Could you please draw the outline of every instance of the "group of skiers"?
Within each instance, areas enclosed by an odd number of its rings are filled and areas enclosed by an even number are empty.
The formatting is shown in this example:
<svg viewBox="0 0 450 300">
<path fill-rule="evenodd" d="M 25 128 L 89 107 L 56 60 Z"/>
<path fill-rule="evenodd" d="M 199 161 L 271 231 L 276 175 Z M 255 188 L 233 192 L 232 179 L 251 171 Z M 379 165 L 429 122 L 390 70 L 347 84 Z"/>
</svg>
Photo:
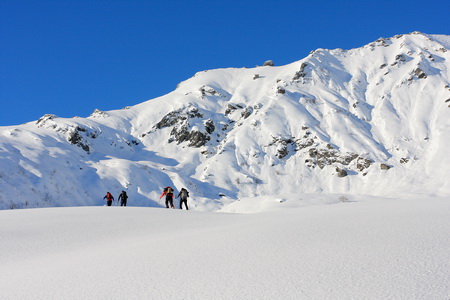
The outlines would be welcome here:
<svg viewBox="0 0 450 300">
<path fill-rule="evenodd" d="M 171 208 L 175 208 L 173 204 L 174 189 L 172 187 L 168 186 L 166 187 L 165 187 L 162 194 L 161 193 L 160 199 L 165 195 L 166 197 L 165 202 L 166 208 L 169 208 L 169 204 Z M 180 209 L 182 209 L 182 205 L 184 202 L 186 209 L 187 210 L 188 210 L 187 199 L 189 196 L 189 192 L 184 188 L 182 188 L 176 198 L 180 198 Z"/>
<path fill-rule="evenodd" d="M 172 187 L 168 186 L 163 189 L 163 193 L 161 194 L 160 199 L 165 195 L 166 196 L 165 201 L 166 208 L 170 207 L 174 209 L 175 208 L 173 203 L 174 197 L 174 190 Z M 182 188 L 176 198 L 180 198 L 180 209 L 182 209 L 183 202 L 185 204 L 186 210 L 188 210 L 187 199 L 189 197 L 189 193 L 187 189 L 183 188 Z M 125 191 L 122 191 L 118 198 L 118 203 L 120 200 L 120 205 L 122 206 L 126 206 L 128 197 Z M 113 201 L 114 201 L 114 198 L 110 192 L 107 192 L 103 199 L 106 199 L 107 203 L 107 206 L 111 206 Z"/>
<path fill-rule="evenodd" d="M 128 195 L 127 195 L 125 191 L 122 191 L 120 195 L 119 196 L 117 201 L 121 201 L 121 206 L 126 206 L 127 204 Z M 107 192 L 103 199 L 106 199 L 107 201 L 107 206 L 111 206 L 113 201 L 114 201 L 114 198 L 110 192 Z"/>
</svg>

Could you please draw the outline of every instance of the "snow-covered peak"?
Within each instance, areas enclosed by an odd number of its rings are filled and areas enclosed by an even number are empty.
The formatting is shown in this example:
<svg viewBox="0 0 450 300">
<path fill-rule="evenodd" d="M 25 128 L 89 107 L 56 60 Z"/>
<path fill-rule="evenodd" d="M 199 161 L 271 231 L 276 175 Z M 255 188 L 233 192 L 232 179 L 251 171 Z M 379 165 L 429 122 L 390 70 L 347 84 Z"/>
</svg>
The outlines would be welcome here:
<svg viewBox="0 0 450 300">
<path fill-rule="evenodd" d="M 444 177 L 449 173 L 450 159 L 446 153 L 450 143 L 450 67 L 449 36 L 416 33 L 381 38 L 360 48 L 345 50 L 318 49 L 303 59 L 285 66 L 264 66 L 253 68 L 232 68 L 203 71 L 181 83 L 173 92 L 126 109 L 104 112 L 97 110 L 89 117 L 68 119 L 47 115 L 33 123 L 0 129 L 0 188 L 4 191 L 0 203 L 1 208 L 65 205 L 99 205 L 105 192 L 128 190 L 131 204 L 158 206 L 162 187 L 171 185 L 178 190 L 185 186 L 191 191 L 193 207 L 203 210 L 216 210 L 243 198 L 314 193 L 360 194 L 407 197 L 420 194 L 450 195 L 450 185 Z"/>
</svg>

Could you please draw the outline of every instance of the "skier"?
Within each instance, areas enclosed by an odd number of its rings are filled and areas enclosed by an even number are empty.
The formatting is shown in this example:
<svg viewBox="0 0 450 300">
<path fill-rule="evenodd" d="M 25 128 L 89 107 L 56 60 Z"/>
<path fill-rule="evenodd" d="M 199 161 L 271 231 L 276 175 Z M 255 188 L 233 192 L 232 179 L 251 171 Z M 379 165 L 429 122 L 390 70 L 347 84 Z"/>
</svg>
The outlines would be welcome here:
<svg viewBox="0 0 450 300">
<path fill-rule="evenodd" d="M 189 192 L 184 188 L 183 187 L 180 191 L 180 192 L 177 197 L 178 198 L 180 198 L 180 209 L 182 209 L 182 204 L 184 203 L 186 207 L 186 210 L 188 210 L 187 199 L 189 196 Z"/>
<path fill-rule="evenodd" d="M 166 195 L 166 199 L 165 204 L 166 204 L 166 208 L 169 208 L 169 203 L 170 205 L 170 207 L 174 209 L 175 208 L 173 204 L 173 194 L 174 190 L 169 186 L 165 187 L 167 188 L 164 188 L 163 192 L 160 197 L 160 199 L 165 195 Z"/>
<path fill-rule="evenodd" d="M 110 192 L 106 192 L 108 193 L 103 197 L 105 198 L 102 198 L 107 200 L 107 206 L 111 206 L 112 202 L 114 199 L 114 198 Z"/>
<path fill-rule="evenodd" d="M 118 200 L 118 201 L 121 200 L 121 204 L 119 205 L 123 206 L 126 206 L 127 204 L 127 199 L 128 197 L 125 191 L 121 191 L 123 192 L 119 195 Z"/>
</svg>

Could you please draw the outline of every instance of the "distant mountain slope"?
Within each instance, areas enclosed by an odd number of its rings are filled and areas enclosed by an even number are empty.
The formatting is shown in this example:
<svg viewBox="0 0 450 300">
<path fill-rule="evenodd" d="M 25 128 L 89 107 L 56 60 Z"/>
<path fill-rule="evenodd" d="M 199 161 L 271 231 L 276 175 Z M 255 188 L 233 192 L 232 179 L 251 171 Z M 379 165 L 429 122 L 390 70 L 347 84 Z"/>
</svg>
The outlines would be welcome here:
<svg viewBox="0 0 450 300">
<path fill-rule="evenodd" d="M 450 195 L 450 157 L 447 150 L 450 146 L 450 36 L 416 33 L 378 40 L 360 48 L 348 50 L 332 50 L 318 49 L 302 60 L 285 66 L 211 70 L 198 73 L 178 86 L 176 90 L 164 96 L 121 110 L 104 112 L 96 111 L 88 118 L 65 119 L 47 115 L 37 121 L 18 126 L 0 128 L 0 208 L 81 205 L 99 205 L 107 189 L 117 196 L 121 189 L 128 189 L 131 204 L 157 206 L 162 186 L 173 185 L 179 189 L 184 186 L 190 190 L 196 209 L 215 210 L 239 198 L 291 193 L 342 193 L 408 197 L 416 195 Z"/>
</svg>

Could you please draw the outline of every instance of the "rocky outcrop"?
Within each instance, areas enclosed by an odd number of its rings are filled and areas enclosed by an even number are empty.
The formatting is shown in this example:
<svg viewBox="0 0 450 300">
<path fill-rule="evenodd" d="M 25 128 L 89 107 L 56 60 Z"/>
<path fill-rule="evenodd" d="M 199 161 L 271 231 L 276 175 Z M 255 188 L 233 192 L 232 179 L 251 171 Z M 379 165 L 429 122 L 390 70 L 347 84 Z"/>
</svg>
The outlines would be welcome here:
<svg viewBox="0 0 450 300">
<path fill-rule="evenodd" d="M 341 177 L 346 177 L 348 174 L 346 170 L 336 167 L 338 168 L 336 168 L 337 176 L 343 178 Z"/>
<path fill-rule="evenodd" d="M 414 70 L 414 74 L 420 79 L 425 78 L 427 78 L 427 76 L 423 70 L 419 68 L 418 68 Z"/>
<path fill-rule="evenodd" d="M 253 112 L 253 108 L 251 107 L 247 107 L 242 111 L 241 115 L 244 119 L 248 118 Z"/>
<path fill-rule="evenodd" d="M 392 66 L 394 66 L 401 63 L 405 62 L 407 60 L 407 56 L 403 54 L 398 54 L 400 55 L 396 55 L 395 60 L 391 65 Z"/>
<path fill-rule="evenodd" d="M 40 128 L 45 126 L 48 125 L 49 121 L 52 121 L 57 118 L 58 118 L 56 115 L 52 114 L 45 114 L 45 115 L 38 119 L 35 124 L 36 124 L 36 126 Z M 51 127 L 56 128 L 56 125 L 53 121 L 51 126 Z"/>
<path fill-rule="evenodd" d="M 191 147 L 196 147 L 196 148 L 200 147 L 204 145 L 210 140 L 210 136 L 208 134 L 195 130 L 189 130 L 189 127 L 185 124 L 179 127 L 174 127 L 170 133 L 171 137 L 169 140 L 169 143 L 175 141 L 179 144 L 184 142 L 187 141 L 189 142 L 188 146 Z"/>
<path fill-rule="evenodd" d="M 302 63 L 300 67 L 300 70 L 297 72 L 295 74 L 293 78 L 294 81 L 298 80 L 305 77 L 306 75 L 305 68 L 309 65 L 306 63 Z"/>
<path fill-rule="evenodd" d="M 109 114 L 106 112 L 102 111 L 98 109 L 95 109 L 93 113 L 89 116 L 92 118 L 105 118 L 109 117 Z"/>
<path fill-rule="evenodd" d="M 181 109 L 174 111 L 170 112 L 163 117 L 154 127 L 157 129 L 162 129 L 162 128 L 174 126 L 175 124 L 179 124 L 184 121 L 187 120 L 194 118 L 202 118 L 203 116 L 196 107 L 192 107 L 189 109 Z"/>
<path fill-rule="evenodd" d="M 391 167 L 388 165 L 384 163 L 381 163 L 380 166 L 381 170 L 389 170 Z"/>
<path fill-rule="evenodd" d="M 77 126 L 77 127 L 69 129 L 67 138 L 68 142 L 81 148 L 88 153 L 90 153 L 90 148 L 87 142 L 82 136 L 81 132 L 86 132 L 86 129 L 83 128 L 79 126 Z"/>
<path fill-rule="evenodd" d="M 168 141 L 169 143 L 174 142 L 178 144 L 185 142 L 189 142 L 188 146 L 197 148 L 205 145 L 208 141 L 212 140 L 210 135 L 217 129 L 212 119 L 202 120 L 203 115 L 197 107 L 187 107 L 170 112 L 163 117 L 154 127 L 152 131 L 169 127 L 172 127 Z M 195 126 L 191 125 L 195 123 Z"/>
<path fill-rule="evenodd" d="M 278 86 L 277 89 L 277 94 L 285 94 L 286 92 L 285 88 L 280 86 Z"/>
<path fill-rule="evenodd" d="M 225 115 L 226 116 L 227 116 L 239 108 L 237 107 L 232 104 L 228 104 L 226 109 L 224 113 Z"/>
<path fill-rule="evenodd" d="M 308 127 L 302 127 L 305 132 L 303 138 L 287 137 L 272 137 L 273 141 L 267 146 L 277 146 L 275 157 L 279 159 L 285 159 L 291 155 L 298 155 L 306 157 L 304 161 L 305 165 L 310 168 L 314 168 L 318 167 L 322 169 L 326 166 L 347 166 L 348 168 L 366 175 L 365 170 L 369 168 L 373 163 L 373 161 L 367 158 L 361 156 L 355 153 L 347 152 L 342 152 L 332 146 L 332 145 L 319 140 L 316 136 L 312 134 Z"/>
</svg>

